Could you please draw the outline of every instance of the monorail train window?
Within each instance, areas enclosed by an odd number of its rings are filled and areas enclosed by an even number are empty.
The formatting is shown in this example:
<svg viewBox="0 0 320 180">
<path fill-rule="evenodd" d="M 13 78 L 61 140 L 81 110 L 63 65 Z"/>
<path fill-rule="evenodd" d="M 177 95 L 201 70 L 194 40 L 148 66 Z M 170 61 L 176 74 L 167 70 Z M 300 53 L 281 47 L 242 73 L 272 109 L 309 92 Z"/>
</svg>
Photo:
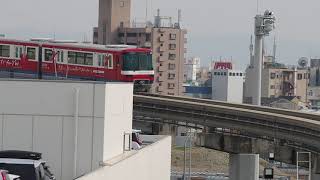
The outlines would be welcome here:
<svg viewBox="0 0 320 180">
<path fill-rule="evenodd" d="M 52 61 L 53 55 L 53 51 L 50 49 L 45 49 L 45 56 L 44 61 Z"/>
<path fill-rule="evenodd" d="M 76 53 L 76 64 L 81 64 L 79 65 L 84 64 L 85 64 L 85 54 L 83 53 Z"/>
<path fill-rule="evenodd" d="M 93 63 L 93 54 L 89 53 L 86 53 L 85 56 L 85 65 L 91 65 L 92 67 Z"/>
<path fill-rule="evenodd" d="M 21 58 L 23 54 L 23 47 L 17 46 L 15 48 L 15 58 Z"/>
<path fill-rule="evenodd" d="M 32 60 L 36 60 L 36 48 L 34 48 L 28 47 L 27 50 L 27 58 Z"/>
<path fill-rule="evenodd" d="M 61 62 L 65 61 L 64 60 L 64 55 L 63 51 L 58 51 L 58 60 L 56 61 Z"/>
<path fill-rule="evenodd" d="M 68 54 L 68 63 L 72 64 L 76 64 L 76 52 L 69 51 Z"/>
<path fill-rule="evenodd" d="M 113 69 L 113 56 L 114 55 L 110 54 L 107 56 L 108 62 L 108 69 Z"/>
<path fill-rule="evenodd" d="M 6 45 L 0 45 L 0 56 L 3 57 L 10 57 L 10 46 Z"/>
<path fill-rule="evenodd" d="M 98 66 L 104 67 L 102 66 L 104 66 L 104 62 L 105 56 L 106 55 L 100 54 L 98 56 Z"/>
<path fill-rule="evenodd" d="M 89 53 L 74 52 L 70 51 L 68 53 L 68 63 L 72 64 L 87 65 L 91 65 L 92 67 L 93 63 L 93 54 Z"/>
</svg>

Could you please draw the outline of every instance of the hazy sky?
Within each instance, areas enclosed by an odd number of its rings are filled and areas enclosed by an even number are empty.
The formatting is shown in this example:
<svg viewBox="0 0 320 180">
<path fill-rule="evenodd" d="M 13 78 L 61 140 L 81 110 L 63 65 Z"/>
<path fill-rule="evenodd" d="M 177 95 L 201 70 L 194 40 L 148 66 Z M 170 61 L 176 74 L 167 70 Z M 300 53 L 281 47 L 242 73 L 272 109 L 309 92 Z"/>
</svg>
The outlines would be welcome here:
<svg viewBox="0 0 320 180">
<path fill-rule="evenodd" d="M 257 0 L 192 0 L 148 0 L 149 12 L 149 20 L 156 13 L 156 9 L 160 7 L 162 15 L 177 17 L 177 10 L 181 8 L 183 15 L 183 25 L 188 31 L 188 57 L 197 56 L 201 57 L 204 66 L 212 59 L 217 59 L 221 56 L 224 58 L 232 58 L 239 68 L 243 69 L 248 62 L 248 51 L 250 36 L 253 32 L 253 18 L 257 12 Z M 23 39 L 34 37 L 55 37 L 59 39 L 68 39 L 83 40 L 85 36 L 91 40 L 91 35 L 92 27 L 97 25 L 98 5 L 98 0 L 1 0 L 0 13 L 1 20 L 0 33 L 4 33 L 9 37 Z M 320 56 L 320 24 L 319 22 L 320 0 L 260 0 L 259 7 L 261 13 L 266 9 L 274 11 L 277 18 L 277 28 L 275 32 L 278 42 L 278 58 L 281 62 L 295 64 L 299 57 L 305 56 L 310 57 Z M 133 0 L 132 15 L 132 19 L 145 20 L 145 8 L 146 0 Z M 272 48 L 272 36 L 267 39 L 267 46 L 270 52 Z"/>
</svg>

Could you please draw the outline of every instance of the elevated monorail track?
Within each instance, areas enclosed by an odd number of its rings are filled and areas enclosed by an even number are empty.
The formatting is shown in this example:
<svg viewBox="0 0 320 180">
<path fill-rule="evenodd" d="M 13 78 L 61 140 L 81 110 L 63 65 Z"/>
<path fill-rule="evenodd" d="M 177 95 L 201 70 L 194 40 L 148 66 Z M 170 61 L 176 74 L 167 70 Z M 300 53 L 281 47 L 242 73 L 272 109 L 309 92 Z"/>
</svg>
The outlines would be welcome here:
<svg viewBox="0 0 320 180">
<path fill-rule="evenodd" d="M 134 113 L 135 119 L 152 118 L 159 121 L 170 122 L 174 124 L 182 123 L 200 125 L 206 127 L 213 127 L 237 130 L 244 134 L 256 137 L 276 139 L 282 142 L 293 143 L 301 148 L 308 149 L 313 152 L 320 153 L 320 116 L 316 114 L 287 110 L 277 109 L 265 107 L 259 107 L 250 105 L 236 104 L 228 103 L 224 102 L 173 96 L 151 95 L 144 95 L 138 94 L 134 96 Z"/>
</svg>

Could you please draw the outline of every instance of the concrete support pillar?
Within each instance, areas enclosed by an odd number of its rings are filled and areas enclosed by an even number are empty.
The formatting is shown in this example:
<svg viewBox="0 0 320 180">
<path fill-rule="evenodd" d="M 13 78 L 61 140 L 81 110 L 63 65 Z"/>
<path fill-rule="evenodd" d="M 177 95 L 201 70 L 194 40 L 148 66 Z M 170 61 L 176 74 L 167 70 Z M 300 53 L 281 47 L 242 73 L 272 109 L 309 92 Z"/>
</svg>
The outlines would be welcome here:
<svg viewBox="0 0 320 180">
<path fill-rule="evenodd" d="M 257 154 L 230 154 L 229 167 L 229 174 L 230 180 L 259 180 L 259 155 Z"/>
<path fill-rule="evenodd" d="M 320 180 L 320 157 L 318 156 L 313 156 L 312 159 L 313 157 L 312 169 L 312 173 L 311 180 Z"/>
</svg>

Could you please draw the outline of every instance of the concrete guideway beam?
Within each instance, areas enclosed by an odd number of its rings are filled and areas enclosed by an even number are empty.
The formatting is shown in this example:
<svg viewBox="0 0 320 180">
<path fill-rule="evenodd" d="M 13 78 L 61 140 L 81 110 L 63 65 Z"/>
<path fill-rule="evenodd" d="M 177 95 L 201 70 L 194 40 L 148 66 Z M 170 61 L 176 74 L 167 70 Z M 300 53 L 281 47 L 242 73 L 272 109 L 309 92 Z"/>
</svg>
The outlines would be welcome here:
<svg viewBox="0 0 320 180">
<path fill-rule="evenodd" d="M 259 180 L 259 155 L 257 154 L 230 154 L 229 165 L 229 176 L 230 180 Z"/>
</svg>

